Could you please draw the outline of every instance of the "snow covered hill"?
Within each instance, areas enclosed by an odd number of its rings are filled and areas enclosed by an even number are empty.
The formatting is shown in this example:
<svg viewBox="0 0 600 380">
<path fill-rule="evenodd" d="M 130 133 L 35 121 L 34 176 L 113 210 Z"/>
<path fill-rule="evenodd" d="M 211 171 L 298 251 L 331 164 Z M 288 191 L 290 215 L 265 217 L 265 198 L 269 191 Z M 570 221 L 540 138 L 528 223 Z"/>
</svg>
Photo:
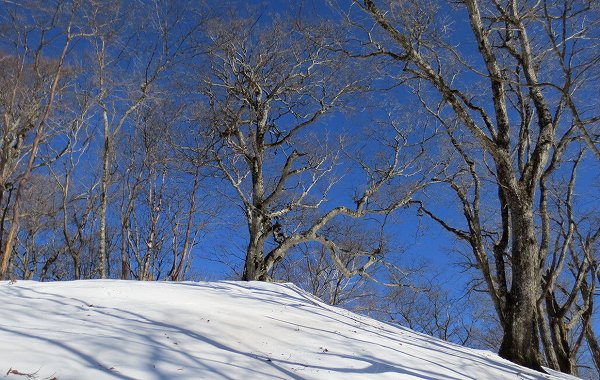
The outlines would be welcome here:
<svg viewBox="0 0 600 380">
<path fill-rule="evenodd" d="M 506 361 L 491 352 L 468 349 L 326 305 L 291 284 L 244 283 L 240 282 L 178 283 L 97 280 L 48 283 L 21 281 L 12 284 L 0 281 L 0 377 L 26 379 L 73 379 L 411 379 L 566 379 L 571 377 L 542 375 Z"/>
</svg>

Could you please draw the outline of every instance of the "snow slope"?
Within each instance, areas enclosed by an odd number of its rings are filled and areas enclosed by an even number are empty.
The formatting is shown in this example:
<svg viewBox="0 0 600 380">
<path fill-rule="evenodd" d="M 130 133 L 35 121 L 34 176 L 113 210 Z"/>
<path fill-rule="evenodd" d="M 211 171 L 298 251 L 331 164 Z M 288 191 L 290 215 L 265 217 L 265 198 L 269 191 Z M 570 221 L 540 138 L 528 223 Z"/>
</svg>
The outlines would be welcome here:
<svg viewBox="0 0 600 380">
<path fill-rule="evenodd" d="M 180 283 L 96 280 L 50 283 L 19 281 L 13 284 L 0 281 L 0 377 L 26 379 L 28 374 L 37 379 L 342 379 L 566 379 L 571 377 L 542 375 L 506 361 L 491 352 L 468 349 L 326 305 L 291 284 L 244 283 L 239 282 Z"/>
</svg>

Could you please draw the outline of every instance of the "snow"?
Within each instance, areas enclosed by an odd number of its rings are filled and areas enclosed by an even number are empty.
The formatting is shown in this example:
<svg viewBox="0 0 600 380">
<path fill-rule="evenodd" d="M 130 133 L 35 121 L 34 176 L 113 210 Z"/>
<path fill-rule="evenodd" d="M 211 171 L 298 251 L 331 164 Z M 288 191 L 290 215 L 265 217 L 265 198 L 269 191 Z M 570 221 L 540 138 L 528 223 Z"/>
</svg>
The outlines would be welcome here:
<svg viewBox="0 0 600 380">
<path fill-rule="evenodd" d="M 183 283 L 89 280 L 83 281 L 44 283 L 28 281 L 0 282 L 0 377 L 27 379 L 26 373 L 37 379 L 330 379 L 574 379 L 562 374 L 544 375 L 505 361 L 492 352 L 468 349 L 327 305 L 291 284 L 276 284 L 253 282 L 217 282 Z"/>
</svg>

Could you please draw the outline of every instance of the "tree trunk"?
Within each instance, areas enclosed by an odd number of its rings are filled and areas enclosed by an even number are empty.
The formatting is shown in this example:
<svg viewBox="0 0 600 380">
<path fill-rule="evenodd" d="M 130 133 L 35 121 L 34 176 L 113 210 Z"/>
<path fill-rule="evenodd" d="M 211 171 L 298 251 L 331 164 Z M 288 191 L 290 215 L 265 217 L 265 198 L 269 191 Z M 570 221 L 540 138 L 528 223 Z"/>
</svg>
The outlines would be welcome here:
<svg viewBox="0 0 600 380">
<path fill-rule="evenodd" d="M 259 250 L 249 244 L 246 256 L 244 270 L 242 278 L 243 281 L 258 281 L 261 276 L 261 263 Z"/>
<path fill-rule="evenodd" d="M 564 317 L 561 312 L 560 307 L 556 300 L 554 294 L 550 292 L 546 296 L 546 308 L 549 321 L 552 343 L 552 347 L 556 361 L 557 368 L 552 367 L 552 368 L 562 372 L 574 375 L 577 375 L 577 369 L 576 360 L 573 356 L 573 351 L 569 345 L 569 331 L 565 323 Z"/>
<path fill-rule="evenodd" d="M 110 155 L 110 132 L 108 128 L 108 122 L 106 112 L 104 112 L 105 123 L 104 132 L 103 166 L 102 172 L 100 216 L 99 239 L 99 268 L 98 266 L 99 277 L 103 279 L 106 278 L 107 254 L 106 246 L 107 238 L 106 226 L 107 221 L 108 198 Z"/>
<path fill-rule="evenodd" d="M 249 209 L 246 210 L 249 232 L 249 241 L 246 256 L 243 276 L 242 281 L 267 281 L 264 259 L 264 244 L 268 227 L 263 207 L 264 197 L 263 160 L 264 148 L 264 142 L 265 118 L 257 117 L 257 130 L 253 150 L 254 152 L 253 159 L 249 161 L 252 177 L 252 203 Z M 263 111 L 262 116 L 268 115 L 268 108 Z"/>
<path fill-rule="evenodd" d="M 244 270 L 242 278 L 243 281 L 251 281 L 266 280 L 266 274 L 264 270 L 264 242 L 262 237 L 264 228 L 260 215 L 253 214 L 249 227 L 249 241 L 246 256 Z"/>
<path fill-rule="evenodd" d="M 251 241 L 248 246 L 246 256 L 244 270 L 242 278 L 243 281 L 257 281 L 264 277 L 262 269 L 263 265 L 262 266 L 263 251 L 261 247 L 257 246 Z"/>
<path fill-rule="evenodd" d="M 544 313 L 543 308 L 540 303 L 538 306 L 538 321 L 539 331 L 540 331 L 547 363 L 547 366 L 555 370 L 559 370 L 560 366 L 559 367 L 558 359 L 555 352 L 552 340 L 546 319 L 544 317 Z"/>
<path fill-rule="evenodd" d="M 539 276 L 538 250 L 533 223 L 533 213 L 531 207 L 521 205 L 511 209 L 512 224 L 511 229 L 513 239 L 512 246 L 512 284 L 507 298 L 505 319 L 504 334 L 499 353 L 501 357 L 516 363 L 542 372 L 537 323 L 537 300 L 540 287 Z M 526 203 L 521 198 L 521 203 Z"/>
<path fill-rule="evenodd" d="M 72 259 L 74 268 L 74 276 L 76 280 L 80 280 L 81 278 L 81 267 L 80 260 L 79 251 L 77 251 L 72 255 Z"/>
<path fill-rule="evenodd" d="M 196 211 L 196 198 L 200 177 L 200 172 L 199 168 L 196 168 L 193 187 L 190 197 L 190 206 L 187 217 L 187 222 L 184 237 L 184 241 L 181 253 L 181 255 L 177 255 L 177 246 L 174 247 L 174 253 L 173 264 L 169 276 L 172 281 L 179 281 L 181 274 L 182 276 L 183 264 L 186 263 L 189 255 L 191 242 L 191 233 L 195 211 Z M 178 256 L 180 256 L 178 263 L 177 260 Z"/>
<path fill-rule="evenodd" d="M 571 355 L 573 352 L 569 346 L 569 342 L 567 334 L 567 329 L 562 318 L 553 318 L 551 323 L 553 332 L 554 346 L 559 365 L 559 369 L 561 372 L 571 374 L 577 376 L 577 366 L 575 360 Z"/>
<path fill-rule="evenodd" d="M 129 280 L 129 260 L 127 256 L 127 244 L 126 233 L 127 227 L 124 222 L 122 222 L 121 229 L 121 280 Z"/>
</svg>

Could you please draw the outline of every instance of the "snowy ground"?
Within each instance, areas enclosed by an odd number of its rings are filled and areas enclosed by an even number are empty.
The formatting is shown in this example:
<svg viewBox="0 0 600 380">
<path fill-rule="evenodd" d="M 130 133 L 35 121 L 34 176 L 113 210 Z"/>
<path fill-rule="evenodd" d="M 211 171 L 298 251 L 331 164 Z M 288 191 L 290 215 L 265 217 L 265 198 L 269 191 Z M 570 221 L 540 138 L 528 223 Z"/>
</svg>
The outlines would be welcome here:
<svg viewBox="0 0 600 380">
<path fill-rule="evenodd" d="M 510 363 L 489 352 L 468 349 L 326 305 L 290 284 L 243 283 L 238 282 L 187 283 L 139 282 L 97 280 L 49 283 L 19 281 L 13 284 L 0 281 L 0 377 L 26 379 L 29 373 L 33 379 L 324 379 L 538 379 L 571 378 L 541 375 Z"/>
</svg>

